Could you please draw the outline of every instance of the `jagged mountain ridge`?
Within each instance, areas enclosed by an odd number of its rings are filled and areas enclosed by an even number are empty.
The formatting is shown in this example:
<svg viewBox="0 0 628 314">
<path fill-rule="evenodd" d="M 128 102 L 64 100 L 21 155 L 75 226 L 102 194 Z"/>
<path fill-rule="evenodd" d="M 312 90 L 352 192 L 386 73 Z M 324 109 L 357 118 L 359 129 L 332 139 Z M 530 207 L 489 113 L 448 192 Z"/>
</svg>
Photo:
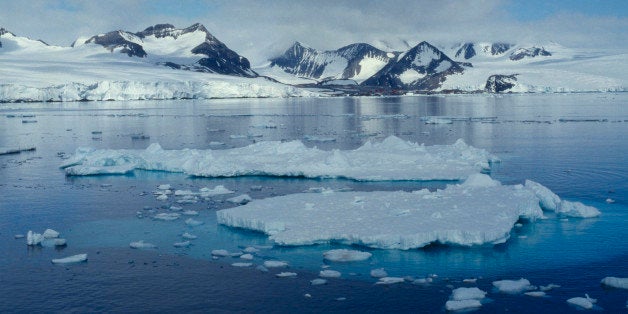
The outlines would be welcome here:
<svg viewBox="0 0 628 314">
<path fill-rule="evenodd" d="M 258 76 L 255 72 L 251 70 L 249 61 L 229 48 L 210 33 L 203 25 L 197 23 L 183 29 L 178 29 L 170 24 L 159 24 L 149 27 L 142 31 L 134 33 L 122 30 L 114 31 L 92 37 L 83 42 L 75 42 L 72 46 L 79 46 L 85 44 L 94 44 L 102 46 L 111 52 L 117 52 L 140 58 L 152 57 L 158 63 L 172 68 L 231 75 L 250 77 Z"/>
<path fill-rule="evenodd" d="M 341 79 L 354 79 L 360 81 L 369 77 L 386 64 L 395 55 L 385 52 L 365 43 L 359 43 L 348 45 L 337 50 L 327 51 L 320 51 L 306 46 L 296 41 L 292 46 L 285 51 L 281 56 L 271 59 L 270 67 L 277 67 L 288 73 L 301 77 L 313 78 L 318 80 Z"/>
</svg>

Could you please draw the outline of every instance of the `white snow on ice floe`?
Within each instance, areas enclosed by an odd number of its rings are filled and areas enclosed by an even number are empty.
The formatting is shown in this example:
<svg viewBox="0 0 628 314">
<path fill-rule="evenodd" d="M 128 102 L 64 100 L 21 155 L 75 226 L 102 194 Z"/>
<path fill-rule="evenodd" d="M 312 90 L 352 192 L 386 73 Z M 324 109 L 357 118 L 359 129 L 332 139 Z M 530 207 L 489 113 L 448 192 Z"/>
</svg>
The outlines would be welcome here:
<svg viewBox="0 0 628 314">
<path fill-rule="evenodd" d="M 53 259 L 52 262 L 54 264 L 60 264 L 77 263 L 87 261 L 87 254 L 79 254 L 67 257 L 58 259 Z"/>
<path fill-rule="evenodd" d="M 419 248 L 435 242 L 465 246 L 502 243 L 509 238 L 511 229 L 520 218 L 534 219 L 544 217 L 538 199 L 533 192 L 520 185 L 505 186 L 483 174 L 474 174 L 465 182 L 432 192 L 426 189 L 413 192 L 336 192 L 331 194 L 305 193 L 255 200 L 244 206 L 217 211 L 218 222 L 228 226 L 255 230 L 265 233 L 279 245 L 307 245 L 337 241 L 346 244 L 356 244 L 375 248 L 394 249 L 405 249 Z"/>
<path fill-rule="evenodd" d="M 597 300 L 589 297 L 588 294 L 585 294 L 585 297 L 577 297 L 571 298 L 567 300 L 567 303 L 580 307 L 584 309 L 592 309 Z"/>
<path fill-rule="evenodd" d="M 323 285 L 327 283 L 327 280 L 325 279 L 319 278 L 315 278 L 317 279 L 314 279 L 310 281 L 311 285 L 315 286 L 318 285 Z"/>
<path fill-rule="evenodd" d="M 604 285 L 610 287 L 622 289 L 628 289 L 628 278 L 610 277 L 606 277 L 600 282 Z"/>
<path fill-rule="evenodd" d="M 535 297 L 542 297 L 546 296 L 546 293 L 543 291 L 532 291 L 530 292 L 525 292 L 524 294 L 528 296 Z"/>
<path fill-rule="evenodd" d="M 385 268 L 377 268 L 379 269 L 374 269 L 370 271 L 370 276 L 376 278 L 380 278 L 387 277 L 388 275 L 388 273 L 383 269 Z"/>
<path fill-rule="evenodd" d="M 470 300 L 458 300 L 460 301 L 451 300 L 447 301 L 445 306 L 446 310 L 451 311 L 456 311 L 472 309 L 474 308 L 478 308 L 482 306 L 481 302 L 478 300 L 472 299 L 468 299 Z"/>
<path fill-rule="evenodd" d="M 344 262 L 363 261 L 371 258 L 372 254 L 368 252 L 364 252 L 355 250 L 341 249 L 337 249 L 333 250 L 327 251 L 323 253 L 324 259 L 331 261 L 338 262 Z"/>
<path fill-rule="evenodd" d="M 341 273 L 339 271 L 331 270 L 323 270 L 319 272 L 319 276 L 325 278 L 337 278 L 341 277 Z"/>
<path fill-rule="evenodd" d="M 560 199 L 560 197 L 544 186 L 536 182 L 529 180 L 525 180 L 525 187 L 533 191 L 540 200 L 540 206 L 545 210 L 554 211 L 560 215 L 569 217 L 590 218 L 599 216 L 601 214 L 599 210 L 593 207 L 585 205 L 579 202 L 572 202 Z"/>
<path fill-rule="evenodd" d="M 151 243 L 144 242 L 143 240 L 139 240 L 141 241 L 132 242 L 128 245 L 132 248 L 135 249 L 153 249 L 157 246 Z"/>
<path fill-rule="evenodd" d="M 207 177 L 227 177 L 253 175 L 321 177 L 341 177 L 358 180 L 372 181 L 389 180 L 454 180 L 465 179 L 471 174 L 489 169 L 489 162 L 497 160 L 485 150 L 472 147 L 459 140 L 451 145 L 425 146 L 391 136 L 380 142 L 369 142 L 354 150 L 334 150 L 328 151 L 307 147 L 300 141 L 281 142 L 277 141 L 264 141 L 255 143 L 245 147 L 221 150 L 198 150 L 194 149 L 172 150 L 165 150 L 158 144 L 151 144 L 146 150 L 124 150 L 81 148 L 77 149 L 74 155 L 62 165 L 67 175 L 126 174 L 136 169 L 185 173 L 189 175 Z"/>
<path fill-rule="evenodd" d="M 282 272 L 277 274 L 274 276 L 281 278 L 292 278 L 297 276 L 297 273 L 291 272 Z"/>
<path fill-rule="evenodd" d="M 272 268 L 287 267 L 288 265 L 288 263 L 284 261 L 279 261 L 267 260 L 269 261 L 264 261 L 263 266 L 267 268 Z"/>
<path fill-rule="evenodd" d="M 530 283 L 527 279 L 522 278 L 518 280 L 508 280 L 494 281 L 493 286 L 498 289 L 499 292 L 512 294 L 516 294 L 535 289 Z"/>
<path fill-rule="evenodd" d="M 401 283 L 405 282 L 405 279 L 401 277 L 382 277 L 375 283 L 378 285 L 389 285 L 394 284 Z"/>
<path fill-rule="evenodd" d="M 447 301 L 445 306 L 447 311 L 455 311 L 472 309 L 481 307 L 482 305 L 480 301 L 486 296 L 486 292 L 481 290 L 477 287 L 469 288 L 462 287 L 452 290 L 451 300 Z"/>
</svg>

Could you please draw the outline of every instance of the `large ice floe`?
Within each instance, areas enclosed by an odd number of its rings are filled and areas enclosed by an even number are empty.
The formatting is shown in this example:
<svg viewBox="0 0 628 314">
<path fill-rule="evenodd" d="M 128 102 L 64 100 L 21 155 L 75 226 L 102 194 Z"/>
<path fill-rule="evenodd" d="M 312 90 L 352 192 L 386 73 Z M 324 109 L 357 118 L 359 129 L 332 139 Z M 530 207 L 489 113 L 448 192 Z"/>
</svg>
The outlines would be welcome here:
<svg viewBox="0 0 628 314">
<path fill-rule="evenodd" d="M 338 177 L 368 181 L 391 180 L 464 180 L 471 174 L 489 169 L 489 163 L 496 159 L 485 150 L 473 147 L 460 140 L 450 145 L 441 145 L 427 146 L 403 140 L 393 135 L 380 142 L 367 142 L 362 146 L 354 150 L 322 150 L 305 146 L 301 141 L 267 141 L 255 143 L 245 147 L 220 150 L 199 150 L 195 149 L 165 150 L 158 144 L 152 144 L 144 150 L 121 150 L 82 148 L 77 149 L 74 155 L 62 165 L 67 175 L 127 174 L 137 169 L 185 173 L 192 176 L 213 177 L 227 177 L 253 175 L 304 177 L 312 178 L 321 177 L 333 178 Z"/>
<path fill-rule="evenodd" d="M 254 201 L 246 205 L 217 211 L 218 223 L 230 226 L 264 232 L 279 245 L 305 245 L 330 242 L 361 245 L 374 248 L 397 249 L 419 248 L 435 242 L 468 246 L 473 245 L 504 243 L 509 237 L 511 228 L 520 218 L 534 219 L 543 217 L 540 201 L 534 191 L 522 185 L 504 185 L 484 174 L 473 174 L 463 183 L 449 186 L 445 189 L 432 192 L 426 189 L 413 192 L 361 192 L 311 193 L 294 194 Z"/>
</svg>

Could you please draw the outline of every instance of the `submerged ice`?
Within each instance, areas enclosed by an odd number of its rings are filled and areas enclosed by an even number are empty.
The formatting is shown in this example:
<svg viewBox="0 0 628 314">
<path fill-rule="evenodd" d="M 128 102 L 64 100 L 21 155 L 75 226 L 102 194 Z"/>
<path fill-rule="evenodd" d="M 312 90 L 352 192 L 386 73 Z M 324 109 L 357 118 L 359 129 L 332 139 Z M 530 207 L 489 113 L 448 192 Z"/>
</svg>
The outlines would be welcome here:
<svg viewBox="0 0 628 314">
<path fill-rule="evenodd" d="M 380 142 L 368 142 L 354 150 L 334 150 L 328 151 L 308 147 L 299 141 L 280 142 L 276 141 L 258 142 L 245 147 L 220 150 L 199 150 L 195 149 L 165 150 L 158 144 L 153 144 L 144 150 L 124 150 L 80 148 L 76 150 L 75 154 L 62 165 L 67 175 L 125 174 L 137 169 L 185 173 L 192 176 L 213 177 L 227 177 L 251 175 L 287 176 L 300 177 L 340 177 L 367 181 L 390 180 L 458 180 L 467 178 L 471 174 L 476 173 L 489 168 L 489 164 L 494 158 L 486 150 L 473 147 L 460 140 L 451 145 L 426 146 L 391 136 Z"/>
</svg>

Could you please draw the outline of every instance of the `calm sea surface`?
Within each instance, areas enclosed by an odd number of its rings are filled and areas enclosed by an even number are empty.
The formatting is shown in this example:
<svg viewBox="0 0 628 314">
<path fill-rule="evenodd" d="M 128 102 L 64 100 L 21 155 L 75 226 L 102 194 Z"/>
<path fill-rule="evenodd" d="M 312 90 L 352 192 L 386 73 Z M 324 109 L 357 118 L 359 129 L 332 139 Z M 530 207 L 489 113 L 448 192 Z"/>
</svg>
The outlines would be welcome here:
<svg viewBox="0 0 628 314">
<path fill-rule="evenodd" d="M 479 312 L 576 312 L 565 300 L 586 294 L 598 299 L 595 310 L 616 312 L 627 311 L 628 291 L 599 286 L 605 276 L 628 277 L 628 94 L 617 94 L 516 95 L 500 97 L 479 96 L 301 99 L 267 99 L 27 104 L 0 104 L 0 147 L 35 146 L 37 150 L 0 157 L 0 312 L 341 312 L 443 312 L 452 288 L 477 286 L 489 293 Z M 562 219 L 547 212 L 548 218 L 513 229 L 509 242 L 495 246 L 469 247 L 432 246 L 411 251 L 358 249 L 373 252 L 373 258 L 365 262 L 333 263 L 323 261 L 322 251 L 350 247 L 334 244 L 299 247 L 276 247 L 264 235 L 217 225 L 214 211 L 233 206 L 225 197 L 180 206 L 200 213 L 193 218 L 205 224 L 190 228 L 181 219 L 167 223 L 139 217 L 164 204 L 151 195 L 159 184 L 170 184 L 174 189 L 193 190 L 220 185 L 255 199 L 301 192 L 313 188 L 349 189 L 359 191 L 443 188 L 448 182 L 357 182 L 348 180 L 259 177 L 221 178 L 192 178 L 176 173 L 138 171 L 128 176 L 66 177 L 58 166 L 79 147 L 143 149 L 154 142 L 166 149 L 224 149 L 249 145 L 255 141 L 299 140 L 322 149 L 355 149 L 369 140 L 377 141 L 391 135 L 428 145 L 453 143 L 460 138 L 471 145 L 488 150 L 503 161 L 492 168 L 491 176 L 505 184 L 518 184 L 530 179 L 541 183 L 565 199 L 597 207 L 603 215 L 592 219 Z M 236 257 L 213 259 L 210 251 L 223 248 L 235 253 L 250 245 L 262 248 L 251 262 L 256 266 L 270 259 L 288 261 L 289 268 L 262 272 L 252 267 L 239 269 L 230 264 L 243 261 Z M 535 285 L 560 284 L 544 298 L 502 294 L 491 289 L 494 280 L 523 278 Z M 67 248 L 27 247 L 24 239 L 13 238 L 30 230 L 42 232 L 47 228 L 57 229 L 68 242 Z M 436 273 L 432 284 L 380 286 L 368 272 L 383 267 L 391 276 L 423 278 Z M 319 287 L 309 285 L 323 266 L 342 272 L 342 277 Z M 51 265 L 50 259 L 88 252 L 89 262 L 65 266 Z M 190 248 L 174 248 L 184 231 L 199 236 Z M 153 250 L 132 250 L 128 244 L 141 239 L 159 246 Z M 427 124 L 428 116 L 452 119 L 450 124 Z M 297 278 L 277 278 L 273 275 L 281 271 L 297 272 Z M 477 278 L 475 285 L 461 282 L 467 278 Z"/>
</svg>

